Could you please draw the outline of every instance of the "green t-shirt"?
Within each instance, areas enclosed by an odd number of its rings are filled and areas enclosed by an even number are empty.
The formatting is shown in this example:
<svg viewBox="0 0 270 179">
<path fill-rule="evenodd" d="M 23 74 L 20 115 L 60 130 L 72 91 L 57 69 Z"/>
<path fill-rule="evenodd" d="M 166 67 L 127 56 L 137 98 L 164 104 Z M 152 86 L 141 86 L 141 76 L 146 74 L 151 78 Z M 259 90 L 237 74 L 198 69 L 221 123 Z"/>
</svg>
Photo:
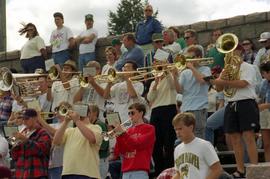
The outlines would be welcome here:
<svg viewBox="0 0 270 179">
<path fill-rule="evenodd" d="M 110 155 L 109 150 L 109 141 L 102 140 L 102 143 L 100 147 L 99 153 L 99 157 L 102 158 L 106 158 Z M 94 123 L 98 125 L 102 128 L 102 132 L 106 132 L 107 131 L 107 127 L 105 123 L 99 120 L 98 120 Z"/>
<path fill-rule="evenodd" d="M 183 37 L 180 38 L 175 41 L 181 46 L 181 49 L 185 49 L 183 48 L 187 47 L 186 43 Z"/>
<path fill-rule="evenodd" d="M 214 63 L 208 66 L 211 68 L 212 68 L 218 65 L 222 68 L 224 68 L 224 56 L 225 56 L 224 54 L 219 52 L 215 47 L 214 47 L 210 49 L 206 56 L 209 57 L 213 57 L 214 59 Z"/>
</svg>

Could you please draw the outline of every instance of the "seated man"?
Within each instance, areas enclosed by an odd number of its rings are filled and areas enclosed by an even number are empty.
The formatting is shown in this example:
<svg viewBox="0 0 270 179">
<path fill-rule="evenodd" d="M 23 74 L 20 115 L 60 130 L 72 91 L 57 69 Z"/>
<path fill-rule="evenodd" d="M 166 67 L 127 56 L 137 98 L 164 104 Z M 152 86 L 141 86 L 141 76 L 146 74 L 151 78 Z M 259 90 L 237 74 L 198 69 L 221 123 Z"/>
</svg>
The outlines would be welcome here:
<svg viewBox="0 0 270 179">
<path fill-rule="evenodd" d="M 174 155 L 176 173 L 173 178 L 174 179 L 186 178 L 193 179 L 217 178 L 221 175 L 222 169 L 219 159 L 212 145 L 208 142 L 202 139 L 195 137 L 194 131 L 195 129 L 195 116 L 191 113 L 180 113 L 175 116 L 172 123 L 174 127 L 177 137 L 183 142 L 175 148 Z"/>
</svg>

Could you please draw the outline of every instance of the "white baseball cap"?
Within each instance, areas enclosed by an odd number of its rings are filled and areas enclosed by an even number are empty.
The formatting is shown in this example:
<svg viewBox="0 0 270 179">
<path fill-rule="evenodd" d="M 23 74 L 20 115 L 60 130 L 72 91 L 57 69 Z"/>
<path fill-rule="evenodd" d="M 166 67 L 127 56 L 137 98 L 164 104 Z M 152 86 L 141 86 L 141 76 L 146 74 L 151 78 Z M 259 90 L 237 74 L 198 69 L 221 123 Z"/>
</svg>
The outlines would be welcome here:
<svg viewBox="0 0 270 179">
<path fill-rule="evenodd" d="M 270 32 L 263 32 L 260 36 L 259 42 L 262 42 L 267 40 L 270 39 Z"/>
</svg>

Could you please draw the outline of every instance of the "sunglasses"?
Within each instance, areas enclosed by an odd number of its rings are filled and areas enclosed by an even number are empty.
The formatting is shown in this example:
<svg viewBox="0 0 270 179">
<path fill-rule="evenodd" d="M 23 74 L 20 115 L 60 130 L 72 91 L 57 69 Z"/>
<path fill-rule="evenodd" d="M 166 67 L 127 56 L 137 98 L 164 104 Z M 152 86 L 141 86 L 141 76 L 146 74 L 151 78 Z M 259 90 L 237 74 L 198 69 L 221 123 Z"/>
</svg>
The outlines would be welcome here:
<svg viewBox="0 0 270 179">
<path fill-rule="evenodd" d="M 153 41 L 156 43 L 163 43 L 163 41 L 159 40 L 157 41 Z"/>
<path fill-rule="evenodd" d="M 133 111 L 129 111 L 128 113 L 129 117 L 131 114 L 132 116 L 136 113 Z"/>
<path fill-rule="evenodd" d="M 245 43 L 242 43 L 243 46 L 252 44 L 248 42 Z"/>
<path fill-rule="evenodd" d="M 148 12 L 152 12 L 152 10 L 150 9 L 146 9 L 143 11 Z"/>
<path fill-rule="evenodd" d="M 28 29 L 25 31 L 34 31 L 34 29 Z"/>
</svg>

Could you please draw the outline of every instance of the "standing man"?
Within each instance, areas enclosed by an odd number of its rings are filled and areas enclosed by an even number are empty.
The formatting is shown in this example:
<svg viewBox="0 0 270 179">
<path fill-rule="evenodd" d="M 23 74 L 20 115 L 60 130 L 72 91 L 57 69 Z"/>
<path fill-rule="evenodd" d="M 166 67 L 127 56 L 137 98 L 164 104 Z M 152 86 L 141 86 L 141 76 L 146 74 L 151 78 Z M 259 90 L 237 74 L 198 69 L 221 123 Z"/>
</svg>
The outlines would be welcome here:
<svg viewBox="0 0 270 179">
<path fill-rule="evenodd" d="M 51 35 L 50 40 L 52 51 L 52 57 L 54 60 L 55 64 L 59 64 L 62 68 L 62 66 L 67 60 L 71 58 L 71 55 L 69 51 L 75 47 L 75 40 L 74 40 L 72 31 L 67 27 L 63 25 L 64 23 L 64 18 L 62 13 L 58 12 L 57 12 L 52 16 L 54 16 L 54 20 L 57 28 L 53 31 Z"/>
<path fill-rule="evenodd" d="M 76 39 L 77 44 L 79 44 L 79 70 L 82 71 L 84 66 L 90 61 L 96 60 L 95 59 L 95 45 L 97 41 L 98 34 L 97 30 L 93 28 L 93 22 L 94 24 L 93 16 L 92 14 L 88 14 L 85 16 L 85 20 L 86 30 L 81 33 Z"/>
<path fill-rule="evenodd" d="M 233 56 L 229 58 L 239 58 L 239 69 L 240 77 L 232 80 L 228 80 L 228 76 L 232 74 L 231 73 L 230 69 L 224 69 L 221 73 L 219 78 L 215 80 L 211 80 L 213 85 L 216 85 L 217 90 L 223 90 L 226 86 L 228 89 L 235 88 L 236 90 L 235 94 L 228 99 L 228 103 L 225 108 L 224 123 L 224 127 L 225 133 L 227 133 L 231 141 L 234 152 L 237 168 L 237 170 L 233 174 L 234 177 L 237 178 L 245 177 L 244 158 L 244 150 L 242 142 L 244 141 L 245 145 L 247 148 L 248 156 L 251 164 L 258 164 L 258 154 L 256 146 L 255 136 L 255 132 L 258 132 L 260 128 L 259 119 L 259 111 L 258 106 L 256 100 L 255 100 L 257 96 L 255 91 L 256 83 L 257 83 L 256 76 L 256 71 L 254 67 L 250 64 L 244 62 L 242 58 L 243 50 L 242 46 L 238 45 L 238 46 L 233 52 Z"/>
<path fill-rule="evenodd" d="M 62 123 L 61 127 L 56 131 L 53 141 L 53 145 L 60 145 L 64 146 L 63 164 L 62 179 L 85 179 L 100 178 L 99 165 L 99 150 L 102 140 L 101 134 L 102 130 L 98 125 L 91 124 L 89 119 L 91 114 L 89 108 L 86 117 L 81 117 L 77 112 L 73 111 L 69 111 L 66 118 Z M 70 120 L 73 120 L 77 127 L 73 128 L 67 128 Z"/>
<path fill-rule="evenodd" d="M 137 65 L 139 67 L 143 67 L 144 63 L 144 53 L 142 49 L 136 44 L 136 41 L 134 36 L 132 33 L 128 33 L 124 35 L 123 39 L 123 43 L 125 47 L 126 49 L 127 47 L 127 51 L 123 53 L 119 59 L 116 64 L 116 69 L 119 71 L 121 71 L 123 66 L 125 65 L 126 61 L 130 60 L 134 61 Z"/>
<path fill-rule="evenodd" d="M 263 45 L 263 48 L 260 49 L 257 54 L 253 63 L 253 64 L 258 66 L 259 67 L 263 62 L 268 60 L 269 62 L 270 58 L 270 32 L 263 32 L 260 36 L 259 42 Z"/>
<path fill-rule="evenodd" d="M 149 4 L 145 6 L 144 11 L 144 20 L 139 22 L 137 25 L 135 32 L 136 43 L 141 46 L 144 51 L 145 52 L 151 48 L 152 36 L 153 33 L 160 33 L 162 32 L 162 28 L 160 22 L 153 17 L 153 9 L 151 5 Z"/>
<path fill-rule="evenodd" d="M 29 109 L 29 108 L 24 111 L 22 116 L 25 127 L 23 131 L 15 133 L 14 137 L 20 141 L 18 145 L 14 146 L 11 151 L 11 155 L 15 163 L 15 178 L 23 179 L 32 178 L 46 179 L 48 175 L 48 166 L 50 153 L 51 143 L 51 139 L 48 133 L 43 129 L 42 129 L 38 123 L 38 117 L 40 117 L 34 109 Z"/>
<path fill-rule="evenodd" d="M 130 119 L 132 123 L 132 127 L 126 130 L 120 125 L 114 129 L 116 133 L 122 133 L 117 139 L 115 150 L 115 154 L 117 157 L 119 153 L 122 158 L 123 156 L 122 163 L 122 169 L 123 175 L 122 179 L 147 179 L 149 178 L 148 174 L 150 170 L 150 166 L 151 158 L 155 141 L 155 129 L 152 125 L 144 123 L 144 116 L 146 112 L 146 109 L 144 105 L 139 103 L 134 103 L 128 107 L 128 114 Z"/>
<path fill-rule="evenodd" d="M 175 167 L 176 173 L 173 179 L 180 179 L 184 178 L 195 179 L 217 179 L 221 175 L 222 169 L 219 159 L 216 153 L 214 148 L 211 143 L 199 138 L 195 137 L 194 133 L 196 121 L 194 115 L 191 113 L 180 113 L 175 116 L 172 122 L 177 136 L 182 142 L 181 144 L 176 147 L 174 153 Z"/>
</svg>

